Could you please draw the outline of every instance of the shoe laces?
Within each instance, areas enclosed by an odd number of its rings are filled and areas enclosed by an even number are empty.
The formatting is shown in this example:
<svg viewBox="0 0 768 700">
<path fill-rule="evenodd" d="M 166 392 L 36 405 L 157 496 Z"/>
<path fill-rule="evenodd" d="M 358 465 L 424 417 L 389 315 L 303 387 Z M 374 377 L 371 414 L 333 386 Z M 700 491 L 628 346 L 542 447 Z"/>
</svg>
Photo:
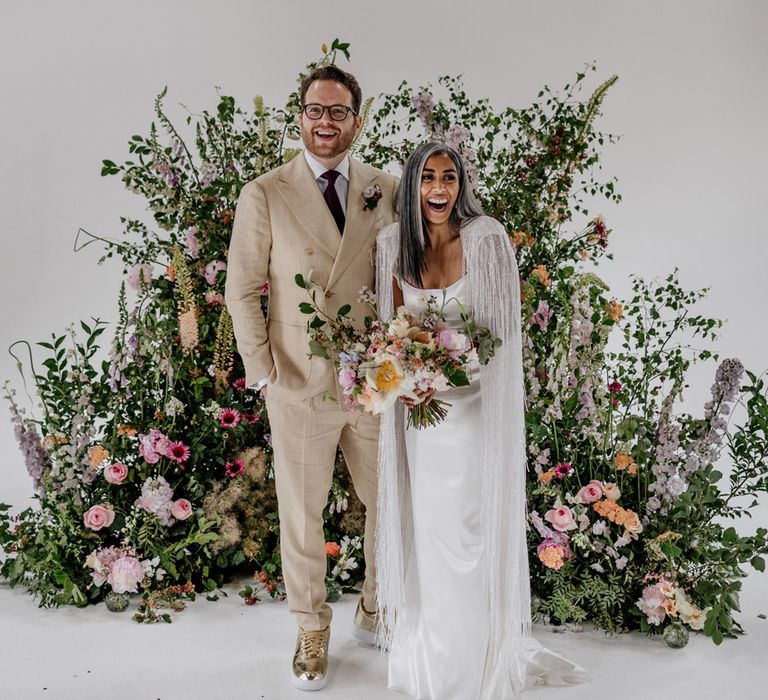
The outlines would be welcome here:
<svg viewBox="0 0 768 700">
<path fill-rule="evenodd" d="M 304 631 L 302 630 L 300 634 L 300 654 L 305 658 L 321 658 L 324 654 L 326 634 L 325 630 L 315 631 Z"/>
</svg>

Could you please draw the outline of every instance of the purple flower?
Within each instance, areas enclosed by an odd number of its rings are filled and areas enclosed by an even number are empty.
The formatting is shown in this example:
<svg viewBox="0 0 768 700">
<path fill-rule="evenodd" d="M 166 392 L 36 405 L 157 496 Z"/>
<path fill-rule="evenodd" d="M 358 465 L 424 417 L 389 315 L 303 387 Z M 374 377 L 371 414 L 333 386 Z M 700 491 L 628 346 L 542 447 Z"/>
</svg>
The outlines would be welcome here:
<svg viewBox="0 0 768 700">
<path fill-rule="evenodd" d="M 149 286 L 152 278 L 152 266 L 149 264 L 137 264 L 130 269 L 127 275 L 127 282 L 133 289 L 138 291 L 142 285 Z"/>
</svg>

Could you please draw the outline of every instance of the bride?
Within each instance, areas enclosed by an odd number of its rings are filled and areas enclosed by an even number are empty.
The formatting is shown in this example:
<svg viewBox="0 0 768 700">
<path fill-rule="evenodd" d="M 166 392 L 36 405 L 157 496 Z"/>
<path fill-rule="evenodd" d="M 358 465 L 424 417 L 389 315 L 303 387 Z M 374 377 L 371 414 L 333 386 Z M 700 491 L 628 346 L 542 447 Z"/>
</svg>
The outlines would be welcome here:
<svg viewBox="0 0 768 700">
<path fill-rule="evenodd" d="M 396 202 L 400 221 L 380 231 L 377 244 L 377 297 L 382 318 L 389 318 L 397 306 L 422 307 L 429 295 L 444 303 L 445 321 L 458 326 L 462 307 L 504 341 L 488 365 L 472 368 L 470 385 L 440 392 L 439 397 L 451 404 L 446 419 L 436 426 L 418 430 L 405 427 L 403 404 L 383 415 L 381 422 L 377 538 L 378 605 L 381 643 L 390 649 L 388 686 L 416 697 L 437 700 L 507 700 L 531 684 L 567 685 L 581 681 L 584 670 L 542 647 L 530 637 L 530 591 L 526 544 L 525 453 L 519 278 L 512 248 L 502 224 L 484 214 L 475 198 L 459 154 L 442 143 L 430 142 L 416 148 L 405 164 Z"/>
</svg>

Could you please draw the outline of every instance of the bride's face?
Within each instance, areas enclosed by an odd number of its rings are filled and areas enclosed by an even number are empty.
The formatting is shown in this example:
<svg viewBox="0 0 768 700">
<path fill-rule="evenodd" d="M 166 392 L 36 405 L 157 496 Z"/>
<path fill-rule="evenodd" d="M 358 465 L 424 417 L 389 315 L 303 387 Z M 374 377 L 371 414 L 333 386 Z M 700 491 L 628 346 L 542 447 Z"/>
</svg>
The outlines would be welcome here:
<svg viewBox="0 0 768 700">
<path fill-rule="evenodd" d="M 457 170 L 451 158 L 445 155 L 433 155 L 428 158 L 423 169 L 421 184 L 421 211 L 426 221 L 431 225 L 442 225 L 448 221 L 459 194 L 459 182 Z"/>
</svg>

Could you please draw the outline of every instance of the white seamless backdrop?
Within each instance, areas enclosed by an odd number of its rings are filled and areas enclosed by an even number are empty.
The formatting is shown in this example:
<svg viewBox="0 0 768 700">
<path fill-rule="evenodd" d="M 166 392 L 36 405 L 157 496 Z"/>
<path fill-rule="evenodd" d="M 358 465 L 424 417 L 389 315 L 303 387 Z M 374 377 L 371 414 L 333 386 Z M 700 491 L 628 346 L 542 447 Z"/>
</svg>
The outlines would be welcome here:
<svg viewBox="0 0 768 700">
<path fill-rule="evenodd" d="M 620 298 L 629 292 L 629 273 L 658 278 L 678 266 L 685 287 L 712 287 L 701 312 L 728 320 L 716 349 L 759 373 L 768 367 L 766 194 L 768 86 L 768 3 L 757 0 L 599 1 L 542 0 L 535 2 L 477 0 L 453 4 L 431 0 L 374 2 L 331 0 L 323 2 L 230 0 L 214 3 L 201 0 L 41 2 L 0 1 L 0 35 L 0 195 L 1 269 L 0 378 L 10 378 L 23 397 L 14 361 L 3 350 L 16 339 L 42 340 L 82 317 L 115 318 L 119 271 L 115 261 L 98 268 L 96 245 L 76 255 L 71 250 L 78 226 L 102 235 L 119 236 L 119 216 L 141 214 L 143 203 L 116 179 L 99 177 L 101 160 L 126 158 L 128 136 L 147 131 L 155 95 L 167 84 L 170 110 L 181 116 L 180 102 L 193 111 L 216 107 L 216 85 L 245 105 L 258 93 L 270 104 L 282 104 L 304 63 L 318 55 L 320 44 L 336 37 L 351 42 L 352 64 L 367 96 L 392 89 L 404 78 L 417 85 L 443 74 L 463 74 L 471 95 L 490 97 L 497 105 L 530 103 L 542 85 L 563 86 L 589 61 L 598 61 L 591 88 L 615 72 L 621 80 L 608 94 L 598 126 L 622 137 L 618 145 L 605 147 L 604 172 L 618 177 L 624 200 L 619 206 L 599 206 L 613 231 L 610 247 L 616 258 L 598 270 Z M 0 499 L 19 508 L 30 504 L 31 487 L 8 422 L 0 417 Z M 713 378 L 713 365 L 693 371 L 685 409 L 699 414 Z M 747 595 L 764 603 L 765 580 L 748 580 Z M 768 523 L 768 507 L 763 504 L 755 521 Z"/>
</svg>

